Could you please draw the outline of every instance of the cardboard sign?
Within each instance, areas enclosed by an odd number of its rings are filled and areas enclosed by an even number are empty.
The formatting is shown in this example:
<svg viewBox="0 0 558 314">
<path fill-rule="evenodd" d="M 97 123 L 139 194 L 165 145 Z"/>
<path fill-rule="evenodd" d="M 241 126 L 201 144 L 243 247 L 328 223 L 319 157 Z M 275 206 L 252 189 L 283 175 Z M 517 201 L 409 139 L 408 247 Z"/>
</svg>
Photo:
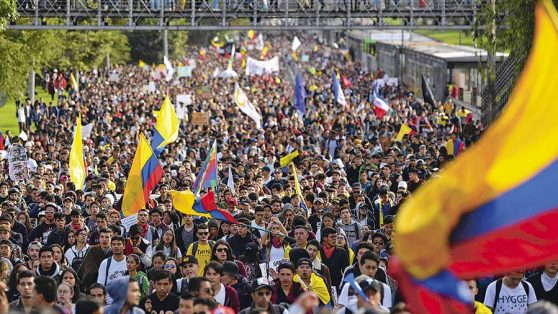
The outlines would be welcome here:
<svg viewBox="0 0 558 314">
<path fill-rule="evenodd" d="M 193 112 L 192 115 L 192 121 L 191 121 L 193 125 L 200 125 L 204 126 L 209 125 L 209 113 L 205 112 Z"/>
<path fill-rule="evenodd" d="M 192 75 L 192 67 L 190 66 L 181 66 L 183 67 L 178 67 L 178 77 L 191 77 Z"/>
<path fill-rule="evenodd" d="M 135 224 L 137 223 L 137 214 L 136 214 L 129 216 L 122 219 L 121 220 L 122 225 L 124 226 L 127 232 L 128 232 L 130 227 Z"/>
<path fill-rule="evenodd" d="M 277 271 L 278 266 L 284 261 L 286 261 L 284 259 L 281 259 L 277 260 L 271 261 L 268 263 L 259 263 L 262 274 L 263 279 L 264 278 L 269 278 L 267 279 L 271 282 L 273 280 L 269 271 L 269 269 L 273 269 L 273 270 Z"/>
</svg>

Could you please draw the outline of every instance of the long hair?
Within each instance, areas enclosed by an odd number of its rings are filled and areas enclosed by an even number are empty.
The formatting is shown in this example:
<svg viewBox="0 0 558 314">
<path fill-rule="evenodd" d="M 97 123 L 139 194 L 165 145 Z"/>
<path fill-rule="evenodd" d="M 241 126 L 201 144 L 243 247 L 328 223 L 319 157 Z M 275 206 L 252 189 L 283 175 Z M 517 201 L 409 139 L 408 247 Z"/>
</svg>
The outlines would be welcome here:
<svg viewBox="0 0 558 314">
<path fill-rule="evenodd" d="M 231 246 L 230 245 L 227 241 L 221 239 L 221 240 L 216 241 L 215 245 L 213 247 L 211 257 L 211 261 L 218 261 L 218 259 L 216 255 L 216 251 L 218 246 L 226 246 L 227 248 L 227 256 L 226 260 L 229 261 L 234 261 L 235 259 L 234 255 L 233 255 Z"/>
<path fill-rule="evenodd" d="M 176 258 L 178 255 L 178 248 L 176 244 L 176 238 L 175 234 L 173 230 L 169 228 L 168 230 L 164 232 L 161 238 L 161 239 L 155 249 L 157 251 L 164 251 L 165 247 L 163 237 L 164 239 L 164 234 L 168 232 L 171 232 L 173 238 L 170 244 L 171 251 L 168 257 L 171 257 Z"/>
<path fill-rule="evenodd" d="M 59 284 L 62 283 L 63 278 L 65 273 L 70 272 L 74 276 L 75 280 L 75 284 L 73 287 L 74 295 L 71 302 L 75 303 L 80 297 L 83 290 L 83 288 L 81 284 L 81 282 L 75 270 L 70 267 L 66 267 L 68 268 L 63 268 L 60 274 L 60 280 Z"/>
</svg>

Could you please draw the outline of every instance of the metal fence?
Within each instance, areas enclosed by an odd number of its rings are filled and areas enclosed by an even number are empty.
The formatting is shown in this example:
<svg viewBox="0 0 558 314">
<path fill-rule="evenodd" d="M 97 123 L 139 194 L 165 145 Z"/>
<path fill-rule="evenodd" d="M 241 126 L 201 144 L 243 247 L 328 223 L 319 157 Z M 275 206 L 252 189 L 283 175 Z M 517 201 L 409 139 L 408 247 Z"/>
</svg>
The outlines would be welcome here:
<svg viewBox="0 0 558 314">
<path fill-rule="evenodd" d="M 494 86 L 494 100 L 492 103 L 490 85 L 482 91 L 482 102 L 481 109 L 483 113 L 483 118 L 482 122 L 486 126 L 490 125 L 499 115 L 505 106 L 510 96 L 517 78 L 520 72 L 518 68 L 523 65 L 525 61 L 525 57 L 521 57 L 516 54 L 511 54 L 504 62 L 500 63 L 496 71 Z"/>
<path fill-rule="evenodd" d="M 203 29 L 203 26 L 234 29 L 234 20 L 249 19 L 251 23 L 242 27 L 257 29 L 262 26 L 297 29 L 297 25 L 312 29 L 342 29 L 401 28 L 411 29 L 420 28 L 441 28 L 470 29 L 474 23 L 476 13 L 481 2 L 470 0 L 16 0 L 20 18 L 9 27 L 13 29 L 46 29 L 50 28 L 75 29 L 106 29 L 106 25 L 128 29 L 169 28 L 169 20 L 182 19 L 181 26 L 175 29 Z M 126 20 L 125 24 L 114 20 L 107 24 L 107 19 L 120 19 Z M 393 19 L 398 20 L 399 25 L 393 25 Z M 204 18 L 214 20 L 200 22 Z M 152 23 L 155 18 L 158 23 Z M 299 23 L 295 19 L 303 21 Z"/>
</svg>

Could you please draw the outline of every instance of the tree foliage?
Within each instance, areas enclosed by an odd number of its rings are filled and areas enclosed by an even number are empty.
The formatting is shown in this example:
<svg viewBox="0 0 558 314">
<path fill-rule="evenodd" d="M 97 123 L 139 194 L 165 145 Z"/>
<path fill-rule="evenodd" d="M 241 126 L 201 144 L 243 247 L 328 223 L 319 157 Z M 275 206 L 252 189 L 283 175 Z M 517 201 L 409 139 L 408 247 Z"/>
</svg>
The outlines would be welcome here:
<svg viewBox="0 0 558 314">
<path fill-rule="evenodd" d="M 0 31 L 3 31 L 5 29 L 9 22 L 14 20 L 18 17 L 17 12 L 16 1 L 14 0 L 0 0 Z"/>
<path fill-rule="evenodd" d="M 131 59 L 135 62 L 141 60 L 149 64 L 159 64 L 163 62 L 164 50 L 164 31 L 134 31 L 132 32 L 127 32 L 126 35 L 129 41 L 131 50 Z M 167 31 L 168 41 L 169 57 L 173 59 L 182 58 L 185 54 L 185 48 L 189 33 L 186 31 Z"/>
<path fill-rule="evenodd" d="M 496 13 L 491 8 L 490 1 L 480 1 L 481 7 L 476 17 L 476 21 L 474 29 L 474 37 L 475 43 L 478 47 L 493 53 L 499 51 L 510 51 L 512 55 L 520 60 L 525 60 L 530 50 L 534 33 L 534 9 L 536 4 L 536 0 L 498 0 L 496 3 Z M 490 42 L 491 26 L 491 20 L 496 17 L 496 24 L 497 28 L 495 46 Z M 516 74 L 522 69 L 523 62 L 519 62 Z M 558 0 L 553 0 L 555 6 L 558 5 Z"/>
<path fill-rule="evenodd" d="M 114 31 L 89 31 L 85 32 L 65 31 L 22 31 L 8 30 L 0 34 L 0 90 L 4 91 L 11 97 L 16 97 L 26 93 L 27 80 L 29 71 L 32 67 L 38 74 L 42 73 L 44 68 L 76 68 L 80 70 L 90 70 L 104 65 L 106 56 L 110 54 L 111 64 L 123 64 L 129 61 L 130 51 L 127 38 L 122 32 Z"/>
</svg>

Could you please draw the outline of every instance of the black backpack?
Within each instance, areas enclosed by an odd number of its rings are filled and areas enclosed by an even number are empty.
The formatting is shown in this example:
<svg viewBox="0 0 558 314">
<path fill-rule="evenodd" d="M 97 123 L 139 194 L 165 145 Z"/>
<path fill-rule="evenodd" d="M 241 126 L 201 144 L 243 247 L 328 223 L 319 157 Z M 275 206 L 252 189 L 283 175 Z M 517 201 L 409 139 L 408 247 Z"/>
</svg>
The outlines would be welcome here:
<svg viewBox="0 0 558 314">
<path fill-rule="evenodd" d="M 71 250 L 74 255 L 74 258 L 72 259 L 71 268 L 75 270 L 77 272 L 81 266 L 85 258 L 85 257 L 89 250 L 89 248 L 86 248 L 88 249 L 84 252 L 79 254 L 76 252 L 72 249 Z"/>
<path fill-rule="evenodd" d="M 498 279 L 496 282 L 496 287 L 494 301 L 493 305 L 492 310 L 495 311 L 499 298 L 500 293 L 502 288 L 503 282 L 503 280 L 502 279 Z M 528 302 L 530 292 L 529 285 L 523 280 L 521 280 L 521 283 L 527 296 L 527 300 Z"/>
</svg>

